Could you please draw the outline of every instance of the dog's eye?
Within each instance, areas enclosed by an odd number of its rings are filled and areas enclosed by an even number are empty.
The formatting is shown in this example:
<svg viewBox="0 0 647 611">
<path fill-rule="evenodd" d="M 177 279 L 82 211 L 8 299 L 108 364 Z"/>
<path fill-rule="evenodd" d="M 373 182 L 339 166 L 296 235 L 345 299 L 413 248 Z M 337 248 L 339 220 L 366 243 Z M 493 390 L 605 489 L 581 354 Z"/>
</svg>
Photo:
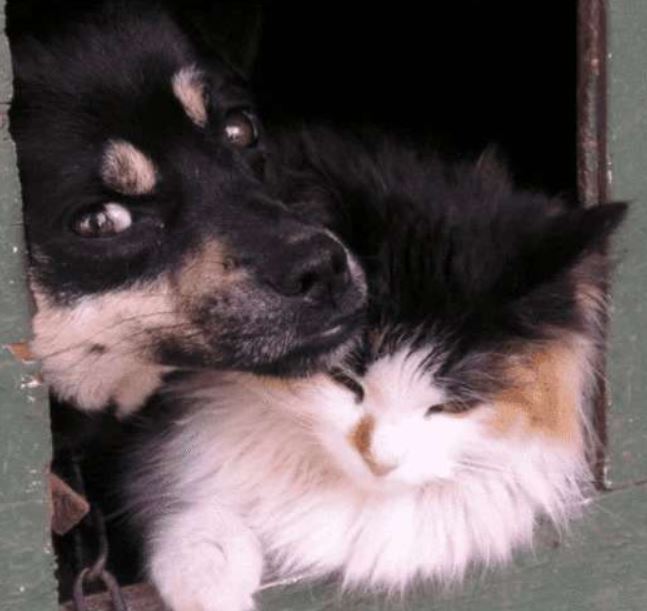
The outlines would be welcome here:
<svg viewBox="0 0 647 611">
<path fill-rule="evenodd" d="M 258 139 L 258 131 L 255 120 L 249 112 L 243 111 L 234 111 L 227 116 L 224 127 L 224 133 L 225 137 L 230 144 L 237 148 L 248 148 L 254 145 Z"/>
<path fill-rule="evenodd" d="M 75 232 L 80 236 L 89 238 L 100 237 L 108 237 L 119 234 L 129 228 L 132 223 L 132 216 L 128 209 L 116 203 L 109 203 L 84 210 L 74 219 L 72 227 Z"/>
</svg>

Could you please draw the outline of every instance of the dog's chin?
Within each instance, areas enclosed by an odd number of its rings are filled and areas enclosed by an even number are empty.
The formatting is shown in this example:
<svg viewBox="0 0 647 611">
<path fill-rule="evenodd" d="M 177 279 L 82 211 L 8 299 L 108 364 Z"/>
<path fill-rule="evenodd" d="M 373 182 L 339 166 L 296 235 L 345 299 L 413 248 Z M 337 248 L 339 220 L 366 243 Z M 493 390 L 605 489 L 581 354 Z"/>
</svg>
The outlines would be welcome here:
<svg viewBox="0 0 647 611">
<path fill-rule="evenodd" d="M 305 377 L 321 371 L 330 369 L 342 361 L 352 350 L 357 340 L 357 324 L 352 329 L 334 327 L 328 332 L 324 332 L 317 337 L 310 338 L 287 352 L 282 356 L 270 362 L 257 364 L 245 369 L 253 373 L 278 377 Z"/>
<path fill-rule="evenodd" d="M 207 344 L 196 345 L 184 342 L 181 338 L 167 338 L 157 344 L 156 362 L 183 370 L 228 369 L 264 375 L 298 377 L 310 375 L 328 369 L 341 361 L 354 346 L 363 322 L 363 312 L 359 311 L 331 321 L 323 328 L 316 329 L 312 324 L 310 329 L 302 328 L 297 332 L 292 328 L 285 329 L 284 333 L 275 328 L 270 335 L 257 334 L 252 341 L 237 340 L 233 343 L 231 335 L 226 342 L 216 336 Z M 218 346 L 211 351 L 210 345 Z"/>
</svg>

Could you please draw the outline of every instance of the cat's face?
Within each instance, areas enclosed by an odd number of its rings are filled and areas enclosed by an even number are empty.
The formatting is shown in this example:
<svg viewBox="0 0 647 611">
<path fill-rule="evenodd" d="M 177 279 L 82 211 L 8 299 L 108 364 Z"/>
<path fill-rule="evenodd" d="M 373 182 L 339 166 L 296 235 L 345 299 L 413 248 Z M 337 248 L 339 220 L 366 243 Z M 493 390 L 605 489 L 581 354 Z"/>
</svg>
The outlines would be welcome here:
<svg viewBox="0 0 647 611">
<path fill-rule="evenodd" d="M 331 389 L 331 380 L 314 380 L 293 410 L 305 421 L 334 464 L 361 483 L 380 488 L 416 486 L 460 478 L 462 473 L 486 468 L 511 477 L 511 465 L 522 465 L 533 446 L 549 455 L 558 447 L 581 456 L 584 418 L 579 418 L 592 369 L 591 356 L 600 346 L 606 284 L 606 263 L 600 254 L 625 214 L 621 203 L 582 209 L 540 194 L 515 189 L 496 162 L 487 155 L 475 165 L 451 166 L 390 146 L 369 150 L 363 145 L 337 141 L 315 133 L 294 156 L 306 160 L 288 183 L 286 201 L 306 201 L 306 213 L 319 215 L 362 261 L 369 285 L 368 329 L 357 363 L 350 363 L 351 375 L 364 390 L 364 399 L 355 403 L 351 393 Z"/>
<path fill-rule="evenodd" d="M 591 346 L 579 340 L 546 343 L 539 349 L 522 346 L 504 356 L 494 353 L 468 357 L 473 367 L 481 368 L 480 375 L 497 377 L 480 396 L 459 393 L 451 382 L 452 370 L 441 372 L 444 353 L 432 347 L 422 348 L 404 344 L 392 352 L 378 356 L 357 379 L 363 390 L 362 397 L 323 374 L 307 381 L 293 383 L 289 396 L 273 403 L 298 414 L 329 463 L 356 485 L 371 491 L 396 492 L 400 490 L 458 481 L 464 476 L 480 471 L 512 475 L 512 466 L 523 469 L 524 454 L 542 450 L 577 455 L 582 451 L 581 428 L 578 423 L 590 365 Z M 467 364 L 459 363 L 457 373 L 464 375 Z"/>
<path fill-rule="evenodd" d="M 440 411 L 440 407 L 450 401 L 450 396 L 429 372 L 420 371 L 420 365 L 426 355 L 421 351 L 410 353 L 403 349 L 396 353 L 382 357 L 369 367 L 361 382 L 364 392 L 363 400 L 359 403 L 352 394 L 330 408 L 319 409 L 313 416 L 321 426 L 318 434 L 323 445 L 338 466 L 361 485 L 374 489 L 392 490 L 401 487 L 418 486 L 434 481 L 449 480 L 455 477 L 462 463 L 469 455 L 469 449 L 480 442 L 484 418 L 483 409 L 476 408 L 460 414 Z"/>
</svg>

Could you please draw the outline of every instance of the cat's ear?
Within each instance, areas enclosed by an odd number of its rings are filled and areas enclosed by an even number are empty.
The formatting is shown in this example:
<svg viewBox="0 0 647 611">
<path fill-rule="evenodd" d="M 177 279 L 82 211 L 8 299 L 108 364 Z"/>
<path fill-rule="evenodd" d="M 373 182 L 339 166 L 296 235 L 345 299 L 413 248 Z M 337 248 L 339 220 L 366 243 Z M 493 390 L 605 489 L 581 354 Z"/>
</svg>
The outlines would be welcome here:
<svg viewBox="0 0 647 611">
<path fill-rule="evenodd" d="M 527 234 L 520 246 L 520 252 L 516 262 L 502 278 L 500 288 L 509 294 L 522 295 L 568 271 L 589 254 L 603 250 L 610 237 L 625 217 L 627 210 L 627 203 L 612 203 L 586 208 L 578 208 L 562 211 L 554 215 L 541 227 Z"/>
<path fill-rule="evenodd" d="M 262 8 L 259 0 L 187 0 L 177 4 L 176 15 L 181 25 L 189 34 L 200 51 L 207 56 L 218 57 L 224 60 L 245 77 L 250 77 L 257 55 L 261 36 Z"/>
</svg>

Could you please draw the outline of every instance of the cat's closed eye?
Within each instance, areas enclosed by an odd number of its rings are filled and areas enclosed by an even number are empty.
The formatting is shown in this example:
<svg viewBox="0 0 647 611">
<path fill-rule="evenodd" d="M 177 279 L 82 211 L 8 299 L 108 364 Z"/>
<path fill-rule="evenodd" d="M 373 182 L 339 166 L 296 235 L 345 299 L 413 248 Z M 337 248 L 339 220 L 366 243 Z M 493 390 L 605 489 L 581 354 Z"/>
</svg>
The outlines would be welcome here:
<svg viewBox="0 0 647 611">
<path fill-rule="evenodd" d="M 445 411 L 445 404 L 438 404 L 430 407 L 426 409 L 425 416 L 426 418 L 438 413 L 441 413 Z"/>
<path fill-rule="evenodd" d="M 335 368 L 330 373 L 330 375 L 335 382 L 343 386 L 351 392 L 353 393 L 356 404 L 361 404 L 365 397 L 365 392 L 363 386 L 355 379 L 350 376 L 339 368 Z"/>
<path fill-rule="evenodd" d="M 428 418 L 436 414 L 445 413 L 455 414 L 464 412 L 476 406 L 479 402 L 470 400 L 454 400 L 452 401 L 448 401 L 444 403 L 436 404 L 428 407 L 425 413 L 425 418 Z"/>
</svg>

